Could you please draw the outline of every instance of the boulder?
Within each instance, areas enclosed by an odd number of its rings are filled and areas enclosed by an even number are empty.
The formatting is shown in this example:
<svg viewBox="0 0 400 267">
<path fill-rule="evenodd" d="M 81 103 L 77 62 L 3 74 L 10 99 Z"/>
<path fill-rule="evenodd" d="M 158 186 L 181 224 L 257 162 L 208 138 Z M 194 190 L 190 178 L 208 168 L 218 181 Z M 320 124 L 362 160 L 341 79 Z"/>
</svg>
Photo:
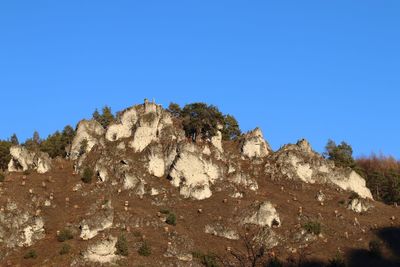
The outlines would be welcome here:
<svg viewBox="0 0 400 267">
<path fill-rule="evenodd" d="M 353 211 L 357 213 L 363 213 L 368 211 L 373 207 L 371 203 L 368 200 L 360 198 L 355 198 L 351 200 L 350 201 L 348 205 L 348 209 Z"/>
<path fill-rule="evenodd" d="M 257 225 L 263 227 L 267 226 L 270 227 L 275 226 L 273 227 L 278 227 L 282 224 L 281 223 L 279 216 L 273 204 L 267 201 L 266 201 L 262 203 L 258 205 L 257 205 L 253 213 L 243 219 L 243 224 L 252 224 Z"/>
<path fill-rule="evenodd" d="M 86 261 L 98 263 L 102 264 L 113 263 L 117 261 L 120 257 L 121 256 L 116 255 L 117 250 L 116 248 L 117 238 L 111 236 L 106 239 L 99 242 L 93 245 L 89 246 L 89 247 L 83 254 L 83 256 Z"/>
<path fill-rule="evenodd" d="M 246 134 L 243 138 L 241 148 L 242 153 L 245 157 L 250 158 L 261 158 L 265 157 L 270 154 L 272 150 L 271 149 L 269 145 L 265 140 L 263 136 L 262 132 L 260 128 L 257 128 L 252 131 Z"/>
<path fill-rule="evenodd" d="M 21 146 L 12 146 L 10 149 L 11 159 L 8 165 L 8 171 L 13 172 L 21 172 L 29 170 L 34 170 L 41 174 L 48 172 L 51 168 L 51 160 L 48 154 L 43 152 L 38 152 L 28 151 L 25 147 Z"/>
</svg>

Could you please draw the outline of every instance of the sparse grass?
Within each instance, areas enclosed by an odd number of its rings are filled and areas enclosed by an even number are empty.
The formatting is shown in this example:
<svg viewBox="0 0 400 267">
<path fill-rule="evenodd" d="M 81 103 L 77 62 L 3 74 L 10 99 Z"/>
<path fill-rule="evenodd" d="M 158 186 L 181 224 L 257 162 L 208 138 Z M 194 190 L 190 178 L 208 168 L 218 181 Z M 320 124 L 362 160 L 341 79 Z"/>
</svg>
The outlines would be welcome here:
<svg viewBox="0 0 400 267">
<path fill-rule="evenodd" d="M 128 243 L 124 235 L 120 235 L 115 246 L 117 251 L 116 250 L 116 254 L 122 256 L 126 257 L 130 254 L 129 253 Z"/>
<path fill-rule="evenodd" d="M 71 250 L 71 246 L 67 244 L 63 244 L 59 252 L 60 255 L 64 255 L 69 254 L 70 250 Z"/>
<path fill-rule="evenodd" d="M 38 256 L 36 251 L 35 250 L 31 250 L 29 251 L 24 255 L 24 259 L 36 259 Z"/>
<path fill-rule="evenodd" d="M 138 251 L 139 255 L 144 256 L 142 257 L 147 257 L 151 255 L 151 248 L 149 244 L 148 244 L 145 240 L 141 246 Z"/>
<path fill-rule="evenodd" d="M 94 175 L 94 173 L 92 169 L 88 167 L 86 167 L 83 172 L 81 180 L 85 183 L 91 183 Z"/>
<path fill-rule="evenodd" d="M 309 233 L 316 235 L 318 235 L 322 232 L 321 225 L 319 222 L 315 221 L 309 221 L 303 225 L 303 229 L 304 229 Z"/>
<path fill-rule="evenodd" d="M 193 257 L 199 260 L 201 264 L 202 264 L 206 267 L 219 267 L 216 255 L 209 253 L 206 254 L 198 251 L 196 251 L 192 253 Z"/>
<path fill-rule="evenodd" d="M 57 236 L 57 240 L 60 242 L 64 242 L 70 240 L 74 239 L 73 238 L 73 235 L 71 231 L 68 229 L 62 229 L 64 230 L 60 231 L 59 235 Z"/>
<path fill-rule="evenodd" d="M 142 237 L 142 233 L 139 231 L 134 231 L 133 234 L 134 237 L 137 238 L 141 238 Z"/>
<path fill-rule="evenodd" d="M 166 221 L 167 224 L 171 225 L 176 226 L 177 222 L 176 215 L 174 213 L 170 213 L 167 218 Z"/>
<path fill-rule="evenodd" d="M 5 175 L 2 173 L 0 173 L 0 182 L 4 182 L 5 178 Z"/>
</svg>

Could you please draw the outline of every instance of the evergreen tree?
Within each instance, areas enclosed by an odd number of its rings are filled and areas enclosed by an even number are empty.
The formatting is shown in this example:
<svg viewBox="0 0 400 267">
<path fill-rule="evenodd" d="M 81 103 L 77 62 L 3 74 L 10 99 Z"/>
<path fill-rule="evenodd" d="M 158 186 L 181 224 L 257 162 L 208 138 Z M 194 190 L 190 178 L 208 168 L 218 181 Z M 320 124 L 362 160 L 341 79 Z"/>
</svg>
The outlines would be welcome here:
<svg viewBox="0 0 400 267">
<path fill-rule="evenodd" d="M 353 155 L 353 150 L 351 146 L 345 142 L 343 141 L 338 145 L 333 141 L 332 140 L 328 140 L 328 142 L 325 148 L 326 152 L 324 154 L 327 158 L 334 161 L 337 166 L 342 167 L 347 167 L 354 168 L 355 166 L 355 162 L 352 155 Z"/>
<path fill-rule="evenodd" d="M 171 112 L 172 116 L 176 118 L 180 117 L 181 115 L 181 111 L 182 113 L 181 106 L 180 108 L 179 104 L 174 103 L 170 103 L 169 108 L 168 106 L 168 111 Z"/>
<path fill-rule="evenodd" d="M 97 109 L 96 109 L 92 116 L 94 120 L 98 121 L 105 129 L 115 120 L 115 118 L 110 107 L 108 106 L 104 106 L 102 110 L 102 114 L 101 115 Z"/>
<path fill-rule="evenodd" d="M 223 139 L 226 140 L 232 140 L 237 138 L 241 135 L 241 131 L 238 123 L 236 119 L 236 118 L 229 114 L 224 116 L 224 127 L 222 131 Z"/>
<path fill-rule="evenodd" d="M 12 143 L 8 141 L 4 141 L 0 140 L 0 170 L 6 170 L 11 159 L 10 151 L 9 151 L 12 144 Z"/>
<path fill-rule="evenodd" d="M 12 145 L 19 145 L 19 141 L 17 135 L 14 133 L 10 138 L 10 143 L 11 141 Z"/>
</svg>

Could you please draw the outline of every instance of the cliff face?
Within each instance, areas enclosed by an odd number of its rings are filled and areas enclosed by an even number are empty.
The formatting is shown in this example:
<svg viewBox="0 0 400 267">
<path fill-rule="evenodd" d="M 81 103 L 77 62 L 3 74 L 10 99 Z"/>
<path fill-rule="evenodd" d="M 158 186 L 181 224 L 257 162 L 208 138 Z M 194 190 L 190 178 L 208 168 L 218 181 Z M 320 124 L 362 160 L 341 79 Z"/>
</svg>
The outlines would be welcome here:
<svg viewBox="0 0 400 267">
<path fill-rule="evenodd" d="M 192 253 L 196 249 L 206 250 L 201 243 L 210 242 L 209 248 L 223 254 L 227 248 L 240 246 L 243 233 L 253 230 L 256 243 L 286 255 L 305 246 L 317 246 L 329 239 L 334 240 L 336 236 L 331 231 L 352 232 L 355 238 L 367 232 L 370 211 L 376 211 L 375 206 L 380 206 L 383 217 L 393 213 L 382 204 L 373 202 L 372 196 L 362 177 L 350 169 L 339 168 L 314 151 L 305 139 L 273 152 L 259 128 L 245 134 L 235 141 L 223 141 L 221 131 L 208 140 L 195 143 L 186 138 L 180 122 L 158 104 L 147 103 L 134 106 L 120 113 L 118 121 L 104 129 L 98 122 L 84 120 L 79 123 L 68 159 L 51 162 L 47 155 L 28 151 L 22 147 L 11 148 L 12 159 L 9 166 L 10 176 L 1 187 L 5 187 L 0 196 L 3 206 L 10 202 L 20 205 L 28 200 L 27 212 L 13 213 L 8 206 L 0 211 L 0 246 L 5 249 L 0 259 L 6 260 L 9 255 L 16 255 L 14 249 L 18 247 L 41 247 L 63 229 L 68 228 L 75 236 L 74 244 L 79 247 L 81 253 L 72 252 L 72 259 L 58 258 L 56 262 L 73 266 L 81 266 L 92 262 L 107 263 L 124 262 L 125 255 L 118 255 L 116 247 L 118 236 L 126 234 L 131 252 L 129 259 L 141 263 L 147 261 L 136 257 L 137 248 L 146 240 L 154 244 L 154 262 L 164 261 L 173 266 L 199 266 Z M 326 234 L 316 235 L 303 230 L 302 224 L 319 219 L 327 228 L 332 227 Z M 87 167 L 95 171 L 95 181 L 89 185 L 82 183 L 79 179 Z M 353 192 L 358 194 L 342 206 L 338 205 L 338 199 L 345 199 Z M 32 179 L 16 172 L 35 169 Z M 172 213 L 178 222 L 176 226 L 167 224 Z M 361 213 L 366 217 L 358 219 L 355 227 L 354 217 Z M 142 232 L 140 241 L 131 233 Z M 22 192 L 13 196 L 11 192 Z M 338 225 L 347 230 L 337 229 Z"/>
</svg>

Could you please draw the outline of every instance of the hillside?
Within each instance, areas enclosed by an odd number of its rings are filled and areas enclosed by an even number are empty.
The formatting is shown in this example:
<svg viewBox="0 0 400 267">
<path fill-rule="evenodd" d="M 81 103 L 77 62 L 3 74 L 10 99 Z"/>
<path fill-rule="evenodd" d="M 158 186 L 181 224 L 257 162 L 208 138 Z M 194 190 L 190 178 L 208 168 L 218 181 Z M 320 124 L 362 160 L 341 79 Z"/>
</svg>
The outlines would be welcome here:
<svg viewBox="0 0 400 267">
<path fill-rule="evenodd" d="M 82 120 L 78 125 L 66 158 L 52 158 L 43 152 L 29 150 L 22 146 L 10 147 L 11 159 L 4 182 L 0 183 L 0 266 L 269 266 L 341 266 L 342 260 L 349 266 L 400 266 L 400 209 L 395 205 L 391 206 L 375 201 L 363 178 L 350 168 L 340 167 L 315 152 L 305 139 L 273 151 L 258 128 L 231 140 L 223 139 L 222 127 L 211 136 L 201 139 L 188 137 L 180 118 L 156 104 L 147 101 L 119 113 L 118 120 L 105 127 L 96 120 Z"/>
</svg>

